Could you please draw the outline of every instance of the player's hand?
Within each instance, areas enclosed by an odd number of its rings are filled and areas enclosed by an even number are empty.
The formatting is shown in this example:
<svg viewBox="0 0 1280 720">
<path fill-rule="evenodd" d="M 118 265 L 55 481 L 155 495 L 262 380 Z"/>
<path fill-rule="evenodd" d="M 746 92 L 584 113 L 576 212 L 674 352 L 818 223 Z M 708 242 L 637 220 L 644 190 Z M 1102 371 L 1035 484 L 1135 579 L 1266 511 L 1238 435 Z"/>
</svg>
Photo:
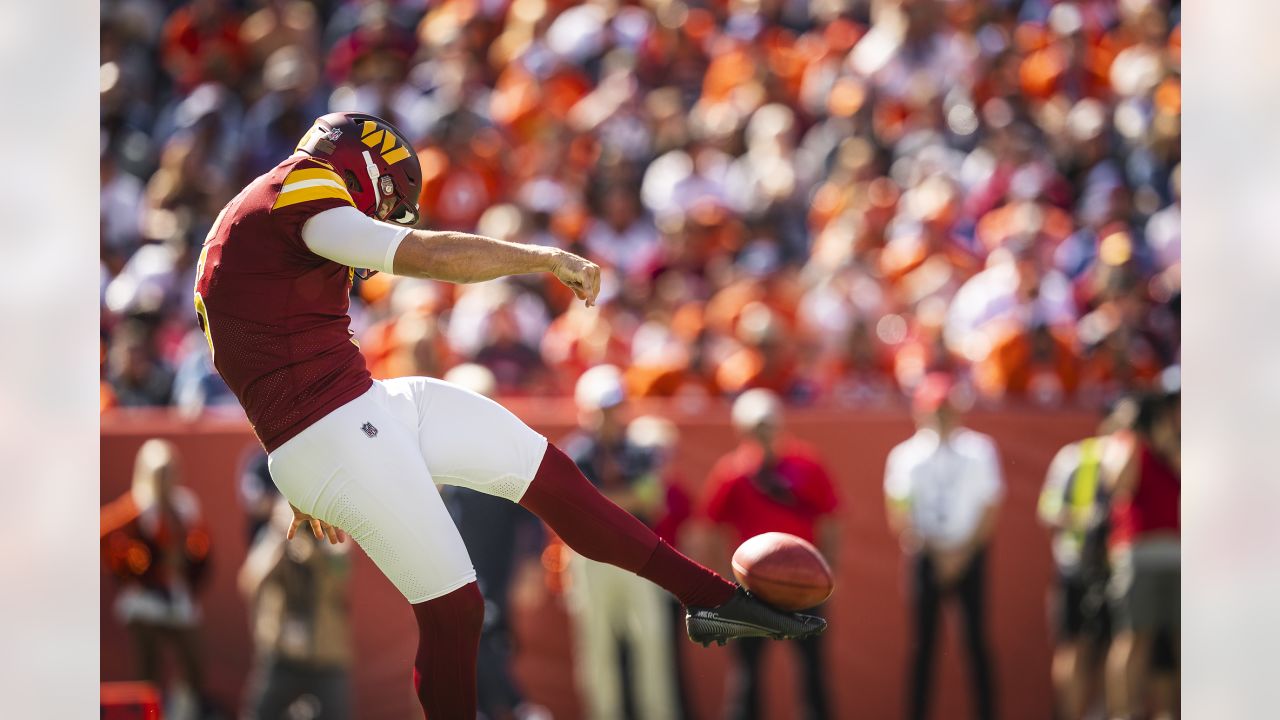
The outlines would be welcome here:
<svg viewBox="0 0 1280 720">
<path fill-rule="evenodd" d="M 596 264 L 574 254 L 563 251 L 557 254 L 552 270 L 553 274 L 566 286 L 572 290 L 578 298 L 584 300 L 589 308 L 594 305 L 600 288 L 600 268 Z"/>
<path fill-rule="evenodd" d="M 306 514 L 290 503 L 294 516 L 287 533 L 287 540 L 293 540 L 298 528 L 305 523 L 309 525 L 315 538 L 322 541 L 327 538 L 330 543 L 335 545 L 345 541 L 346 535 L 339 529 L 323 521 Z"/>
</svg>

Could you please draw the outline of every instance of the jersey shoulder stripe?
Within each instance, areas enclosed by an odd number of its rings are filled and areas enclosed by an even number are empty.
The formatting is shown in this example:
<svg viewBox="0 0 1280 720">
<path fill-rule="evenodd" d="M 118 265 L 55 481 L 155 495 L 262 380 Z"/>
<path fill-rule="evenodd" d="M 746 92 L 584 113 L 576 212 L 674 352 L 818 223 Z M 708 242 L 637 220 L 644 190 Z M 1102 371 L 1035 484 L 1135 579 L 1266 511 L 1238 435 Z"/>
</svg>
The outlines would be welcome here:
<svg viewBox="0 0 1280 720">
<path fill-rule="evenodd" d="M 323 199 L 331 199 L 342 200 L 354 207 L 354 203 L 349 192 L 337 173 L 326 167 L 299 167 L 292 170 L 286 175 L 272 209 L 278 209 L 301 203 Z"/>
<path fill-rule="evenodd" d="M 311 187 L 282 192 L 278 197 L 272 209 L 278 209 L 305 202 L 329 198 L 344 201 L 351 206 L 355 206 L 345 188 L 339 189 L 321 186 L 322 187 Z"/>
</svg>

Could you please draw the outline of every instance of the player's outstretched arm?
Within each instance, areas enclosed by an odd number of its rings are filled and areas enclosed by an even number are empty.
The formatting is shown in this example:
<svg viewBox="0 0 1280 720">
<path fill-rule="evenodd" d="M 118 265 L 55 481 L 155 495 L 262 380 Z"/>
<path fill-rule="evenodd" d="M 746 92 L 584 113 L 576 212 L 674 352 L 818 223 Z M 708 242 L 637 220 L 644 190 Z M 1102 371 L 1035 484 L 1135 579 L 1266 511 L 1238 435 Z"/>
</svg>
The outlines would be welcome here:
<svg viewBox="0 0 1280 720">
<path fill-rule="evenodd" d="M 392 272 L 397 275 L 426 278 L 458 283 L 480 282 L 506 276 L 537 272 L 551 272 L 589 306 L 594 304 L 599 291 L 600 269 L 593 263 L 574 254 L 552 247 L 508 242 L 483 236 L 447 231 L 412 230 L 401 242 L 395 253 Z"/>
<path fill-rule="evenodd" d="M 478 235 L 448 231 L 415 230 L 375 220 L 364 215 L 353 207 L 343 206 L 318 213 L 306 221 L 301 232 L 303 241 L 310 250 L 320 256 L 345 265 L 388 272 L 398 275 L 462 283 L 480 282 L 510 275 L 549 271 L 590 306 L 594 304 L 599 291 L 600 269 L 593 263 L 572 253 L 549 247 L 508 242 Z"/>
</svg>

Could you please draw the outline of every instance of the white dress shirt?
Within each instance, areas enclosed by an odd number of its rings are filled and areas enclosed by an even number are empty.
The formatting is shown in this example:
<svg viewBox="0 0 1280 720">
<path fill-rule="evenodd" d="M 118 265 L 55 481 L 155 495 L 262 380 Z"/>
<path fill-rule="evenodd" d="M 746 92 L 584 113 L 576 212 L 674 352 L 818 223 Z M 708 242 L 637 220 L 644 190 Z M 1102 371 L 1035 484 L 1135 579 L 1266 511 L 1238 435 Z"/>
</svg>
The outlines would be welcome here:
<svg viewBox="0 0 1280 720">
<path fill-rule="evenodd" d="M 997 451 L 991 437 L 960 427 L 943 440 L 935 430 L 922 429 L 891 451 L 886 462 L 885 491 L 889 500 L 907 506 L 915 532 L 925 541 L 939 548 L 955 548 L 966 542 L 977 529 L 985 510 L 1000 501 L 1003 493 L 1003 484 Z"/>
</svg>

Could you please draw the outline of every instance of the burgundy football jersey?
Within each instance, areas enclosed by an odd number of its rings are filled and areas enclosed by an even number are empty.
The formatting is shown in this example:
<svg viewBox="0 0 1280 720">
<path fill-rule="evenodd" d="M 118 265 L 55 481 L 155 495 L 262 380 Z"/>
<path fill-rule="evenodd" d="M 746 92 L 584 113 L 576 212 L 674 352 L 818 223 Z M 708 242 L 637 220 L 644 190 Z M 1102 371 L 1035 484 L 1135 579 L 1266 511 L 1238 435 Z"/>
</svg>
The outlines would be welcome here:
<svg viewBox="0 0 1280 720">
<path fill-rule="evenodd" d="M 349 326 L 349 296 L 354 270 L 312 253 L 300 237 L 304 222 L 318 212 L 353 203 L 343 181 L 328 163 L 302 154 L 292 156 L 252 182 L 223 209 L 204 243 L 196 273 L 195 306 L 217 370 L 241 403 L 262 445 L 270 452 L 331 411 L 366 392 L 372 380 Z"/>
</svg>

